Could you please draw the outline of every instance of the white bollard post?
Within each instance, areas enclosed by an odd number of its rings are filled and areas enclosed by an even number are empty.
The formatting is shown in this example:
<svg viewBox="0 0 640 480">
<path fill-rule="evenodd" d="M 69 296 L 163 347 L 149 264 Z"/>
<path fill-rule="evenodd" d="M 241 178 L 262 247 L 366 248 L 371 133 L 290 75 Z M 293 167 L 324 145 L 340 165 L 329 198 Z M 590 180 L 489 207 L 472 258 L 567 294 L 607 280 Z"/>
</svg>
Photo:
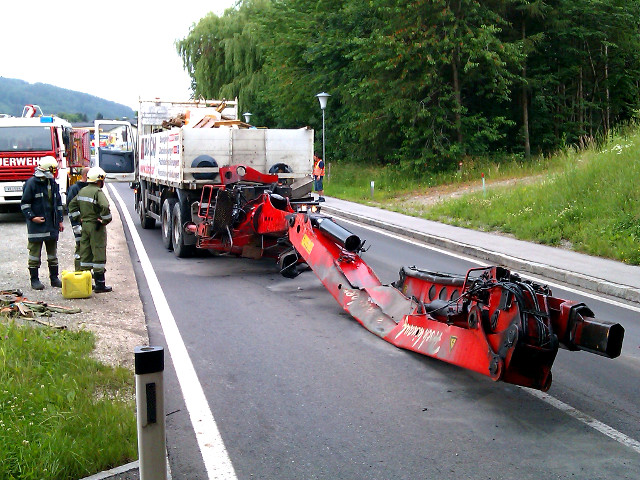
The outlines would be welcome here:
<svg viewBox="0 0 640 480">
<path fill-rule="evenodd" d="M 164 390 L 163 386 L 164 354 L 163 347 L 142 346 L 134 348 L 135 362 L 137 424 L 140 480 L 167 480 L 166 454 L 165 423 Z"/>
<path fill-rule="evenodd" d="M 370 183 L 370 191 L 371 199 L 374 199 L 374 191 L 375 183 L 376 182 L 372 181 Z"/>
</svg>

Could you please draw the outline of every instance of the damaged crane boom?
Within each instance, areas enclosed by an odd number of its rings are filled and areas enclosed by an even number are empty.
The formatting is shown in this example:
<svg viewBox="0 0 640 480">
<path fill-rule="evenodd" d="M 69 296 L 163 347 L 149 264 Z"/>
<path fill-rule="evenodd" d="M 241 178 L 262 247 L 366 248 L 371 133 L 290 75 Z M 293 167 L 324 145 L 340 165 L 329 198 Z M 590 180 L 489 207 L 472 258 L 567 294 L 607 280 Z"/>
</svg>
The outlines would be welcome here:
<svg viewBox="0 0 640 480">
<path fill-rule="evenodd" d="M 553 297 L 549 288 L 520 278 L 517 274 L 496 266 L 470 269 L 464 277 L 421 270 L 415 267 L 402 267 L 398 282 L 384 286 L 359 255 L 362 245 L 361 240 L 326 217 L 298 213 L 289 217 L 289 240 L 342 307 L 368 330 L 396 346 L 429 356 L 488 376 L 492 379 L 547 391 L 552 383 L 551 369 L 559 347 L 571 350 L 582 350 L 610 358 L 620 356 L 625 329 L 620 324 L 600 321 L 594 318 L 593 312 L 584 304 Z"/>
<path fill-rule="evenodd" d="M 361 259 L 364 241 L 319 212 L 319 205 L 313 198 L 296 196 L 291 187 L 280 182 L 277 175 L 261 173 L 249 167 L 234 165 L 220 168 L 221 183 L 203 185 L 200 201 L 192 204 L 192 220 L 178 227 L 196 237 L 196 248 L 252 258 L 270 257 L 276 259 L 284 277 L 295 277 L 306 264 L 314 271 L 322 283 L 344 309 L 369 331 L 398 347 L 422 354 L 486 375 L 492 379 L 546 391 L 552 383 L 551 368 L 560 347 L 570 350 L 582 350 L 613 359 L 621 354 L 624 330 L 620 324 L 597 320 L 587 305 L 554 297 L 548 287 L 526 280 L 504 268 L 496 266 L 470 269 L 465 276 L 425 271 L 414 267 L 402 267 L 399 280 L 390 285 L 383 285 L 371 268 Z"/>
</svg>

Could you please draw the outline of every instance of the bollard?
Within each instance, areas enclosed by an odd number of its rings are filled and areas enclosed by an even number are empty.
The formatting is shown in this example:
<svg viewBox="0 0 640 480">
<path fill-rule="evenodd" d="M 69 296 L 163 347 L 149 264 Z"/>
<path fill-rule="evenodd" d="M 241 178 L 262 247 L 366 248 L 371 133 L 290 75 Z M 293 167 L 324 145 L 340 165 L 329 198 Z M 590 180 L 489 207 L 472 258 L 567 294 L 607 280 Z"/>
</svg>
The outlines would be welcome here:
<svg viewBox="0 0 640 480">
<path fill-rule="evenodd" d="M 142 346 L 134 348 L 135 362 L 136 404 L 140 480 L 167 480 L 165 426 L 164 390 L 163 386 L 164 354 L 163 347 Z"/>
<path fill-rule="evenodd" d="M 486 197 L 486 193 L 485 180 L 484 173 L 481 174 L 482 180 L 482 182 L 483 196 Z"/>
<path fill-rule="evenodd" d="M 374 199 L 374 187 L 375 183 L 376 182 L 372 181 L 370 183 L 370 189 L 371 199 Z"/>
</svg>

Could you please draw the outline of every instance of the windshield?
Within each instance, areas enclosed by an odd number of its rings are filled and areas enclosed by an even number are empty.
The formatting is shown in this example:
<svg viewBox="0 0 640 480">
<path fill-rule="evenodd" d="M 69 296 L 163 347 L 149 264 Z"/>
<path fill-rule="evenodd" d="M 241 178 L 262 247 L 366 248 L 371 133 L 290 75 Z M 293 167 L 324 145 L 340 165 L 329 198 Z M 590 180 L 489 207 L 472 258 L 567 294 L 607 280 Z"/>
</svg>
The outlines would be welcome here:
<svg viewBox="0 0 640 480">
<path fill-rule="evenodd" d="M 53 151 L 52 142 L 51 127 L 33 126 L 17 126 L 15 127 L 4 127 L 0 128 L 0 152 L 22 152 L 45 151 Z"/>
</svg>

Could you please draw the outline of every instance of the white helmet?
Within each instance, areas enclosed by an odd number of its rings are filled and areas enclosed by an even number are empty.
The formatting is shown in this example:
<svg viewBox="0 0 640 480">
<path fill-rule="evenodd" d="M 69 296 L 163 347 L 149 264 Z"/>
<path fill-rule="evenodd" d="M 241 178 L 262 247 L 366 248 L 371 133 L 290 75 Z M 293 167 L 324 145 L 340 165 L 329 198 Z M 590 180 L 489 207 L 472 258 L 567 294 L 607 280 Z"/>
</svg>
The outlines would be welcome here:
<svg viewBox="0 0 640 480">
<path fill-rule="evenodd" d="M 54 156 L 45 156 L 40 158 L 38 165 L 38 168 L 42 171 L 49 171 L 53 173 L 58 167 L 58 163 Z"/>
<path fill-rule="evenodd" d="M 93 167 L 91 168 L 90 168 L 87 174 L 87 182 L 90 183 L 95 183 L 106 178 L 106 174 L 104 170 L 102 168 L 98 167 Z"/>
</svg>

